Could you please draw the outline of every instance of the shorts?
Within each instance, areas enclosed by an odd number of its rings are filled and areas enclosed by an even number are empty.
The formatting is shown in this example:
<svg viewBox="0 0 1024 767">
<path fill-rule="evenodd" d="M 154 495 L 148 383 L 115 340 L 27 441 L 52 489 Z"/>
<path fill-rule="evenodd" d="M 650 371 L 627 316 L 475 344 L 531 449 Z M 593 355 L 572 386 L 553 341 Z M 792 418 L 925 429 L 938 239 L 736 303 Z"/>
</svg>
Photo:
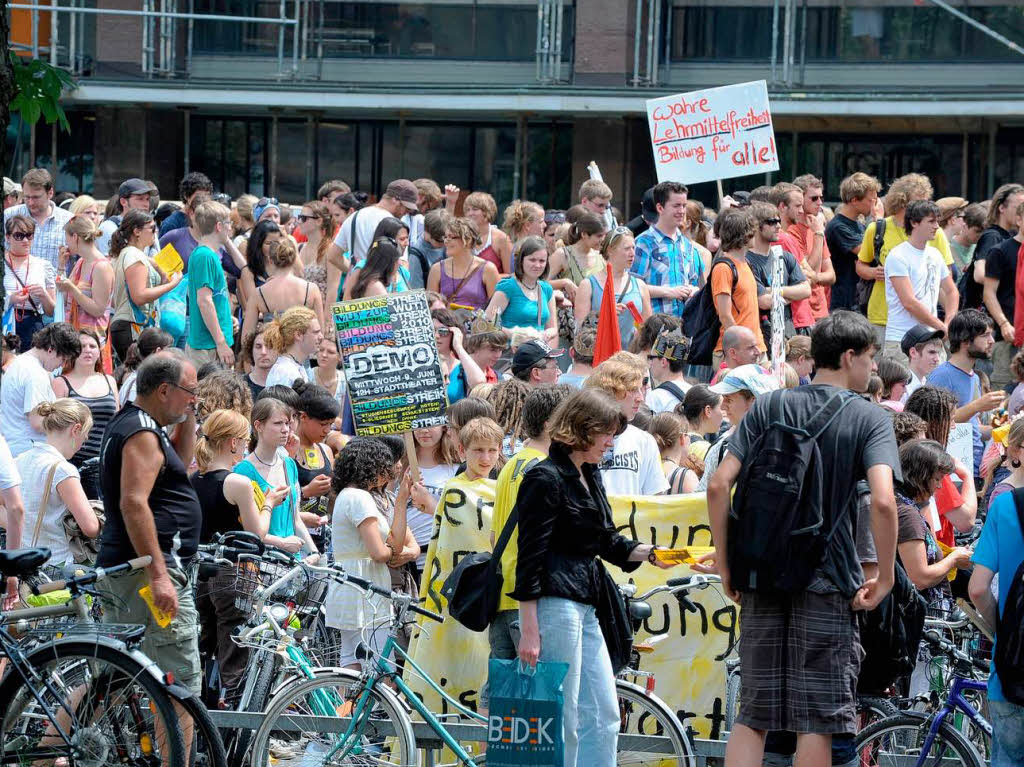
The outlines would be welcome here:
<svg viewBox="0 0 1024 767">
<path fill-rule="evenodd" d="M 758 731 L 785 730 L 800 733 L 822 734 L 857 733 L 856 687 L 863 651 L 860 644 L 858 623 L 847 598 L 839 594 L 803 593 L 789 595 L 742 594 L 740 618 L 741 703 L 737 722 Z"/>
<path fill-rule="evenodd" d="M 357 666 L 362 667 L 363 659 L 357 657 L 357 648 L 361 642 L 371 651 L 371 655 L 378 655 L 382 653 L 390 631 L 390 620 L 380 625 L 363 629 L 331 629 L 337 633 L 338 641 L 338 653 L 336 663 L 342 667 Z"/>
<path fill-rule="evenodd" d="M 189 359 L 197 369 L 208 363 L 215 362 L 219 360 L 216 349 L 195 349 L 186 345 L 185 351 Z"/>
<path fill-rule="evenodd" d="M 178 599 L 178 612 L 166 627 L 160 627 L 138 591 L 150 583 L 144 570 L 110 579 L 101 595 L 104 622 L 143 625 L 145 629 L 140 649 L 165 673 L 171 672 L 176 682 L 196 693 L 200 693 L 202 676 L 198 641 L 199 637 L 198 618 L 192 583 L 183 571 L 170 567 L 168 574 L 176 588 Z"/>
</svg>

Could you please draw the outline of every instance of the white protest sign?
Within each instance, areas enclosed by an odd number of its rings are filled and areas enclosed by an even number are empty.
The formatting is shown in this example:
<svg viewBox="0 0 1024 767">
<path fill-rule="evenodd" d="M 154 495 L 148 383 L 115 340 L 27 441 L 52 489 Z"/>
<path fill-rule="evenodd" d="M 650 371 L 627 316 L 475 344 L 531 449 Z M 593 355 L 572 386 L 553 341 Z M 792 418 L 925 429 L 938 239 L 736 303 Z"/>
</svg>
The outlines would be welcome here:
<svg viewBox="0 0 1024 767">
<path fill-rule="evenodd" d="M 973 441 L 973 428 L 970 422 L 964 423 L 954 423 L 949 438 L 946 452 L 952 457 L 960 461 L 970 472 L 974 472 Z M 960 482 L 958 478 L 953 474 L 954 481 Z"/>
<path fill-rule="evenodd" d="M 678 181 L 690 184 L 780 170 L 772 124 L 766 82 L 762 80 L 653 99 L 646 102 L 650 130 L 658 181 Z"/>
</svg>

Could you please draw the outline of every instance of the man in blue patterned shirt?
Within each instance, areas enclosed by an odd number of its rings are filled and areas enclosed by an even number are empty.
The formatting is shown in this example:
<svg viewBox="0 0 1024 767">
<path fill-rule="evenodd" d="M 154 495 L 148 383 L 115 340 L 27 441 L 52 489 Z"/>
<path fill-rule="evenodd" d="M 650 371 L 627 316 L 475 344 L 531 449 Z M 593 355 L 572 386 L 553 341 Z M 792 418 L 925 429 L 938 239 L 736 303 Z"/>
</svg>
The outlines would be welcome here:
<svg viewBox="0 0 1024 767">
<path fill-rule="evenodd" d="M 31 255 L 44 259 L 57 271 L 61 247 L 66 243 L 64 226 L 72 217 L 71 213 L 60 208 L 53 204 L 54 186 L 52 176 L 47 170 L 32 168 L 23 176 L 22 183 L 24 204 L 14 206 L 4 210 L 4 221 L 14 215 L 30 216 L 35 221 L 36 227 L 31 249 Z"/>
<path fill-rule="evenodd" d="M 687 187 L 680 182 L 661 182 L 653 188 L 653 197 L 658 217 L 657 221 L 637 238 L 635 244 L 636 253 L 631 272 L 646 282 L 649 288 L 653 312 L 681 316 L 686 299 L 697 290 L 703 266 L 698 250 L 680 233 L 686 224 Z"/>
</svg>

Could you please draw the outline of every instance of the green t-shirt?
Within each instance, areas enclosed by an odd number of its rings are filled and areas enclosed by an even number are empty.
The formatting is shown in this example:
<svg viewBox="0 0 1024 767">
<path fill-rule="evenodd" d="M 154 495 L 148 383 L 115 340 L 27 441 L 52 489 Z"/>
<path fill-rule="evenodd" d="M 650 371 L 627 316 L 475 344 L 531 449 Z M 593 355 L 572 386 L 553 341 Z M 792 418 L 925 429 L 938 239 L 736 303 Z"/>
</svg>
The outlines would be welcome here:
<svg viewBox="0 0 1024 767">
<path fill-rule="evenodd" d="M 215 349 L 216 344 L 205 323 L 199 309 L 198 290 L 205 287 L 211 290 L 218 321 L 228 347 L 233 345 L 233 332 L 230 301 L 224 270 L 219 257 L 213 250 L 204 245 L 199 245 L 193 250 L 188 263 L 188 312 L 190 319 L 188 341 L 189 347 L 199 350 Z"/>
</svg>

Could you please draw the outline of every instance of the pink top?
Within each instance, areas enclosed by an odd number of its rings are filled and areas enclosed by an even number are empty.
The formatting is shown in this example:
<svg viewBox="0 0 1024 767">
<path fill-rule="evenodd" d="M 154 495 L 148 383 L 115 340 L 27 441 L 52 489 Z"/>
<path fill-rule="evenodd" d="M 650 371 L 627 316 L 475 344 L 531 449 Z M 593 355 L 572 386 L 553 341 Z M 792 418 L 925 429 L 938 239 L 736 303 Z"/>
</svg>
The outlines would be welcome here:
<svg viewBox="0 0 1024 767">
<path fill-rule="evenodd" d="M 72 323 L 76 330 L 87 328 L 95 330 L 101 337 L 105 335 L 108 327 L 108 315 L 106 311 L 101 317 L 95 317 L 78 305 L 74 298 L 71 298 L 73 316 Z M 79 259 L 73 268 L 68 278 L 85 296 L 92 298 L 92 288 L 93 274 L 99 261 L 94 262 L 87 275 L 82 275 L 84 259 Z"/>
<path fill-rule="evenodd" d="M 488 231 L 488 237 L 486 241 L 479 251 L 474 252 L 474 255 L 491 263 L 495 266 L 499 274 L 503 274 L 504 270 L 501 258 L 494 248 L 492 234 L 494 228 L 492 225 Z"/>
</svg>

